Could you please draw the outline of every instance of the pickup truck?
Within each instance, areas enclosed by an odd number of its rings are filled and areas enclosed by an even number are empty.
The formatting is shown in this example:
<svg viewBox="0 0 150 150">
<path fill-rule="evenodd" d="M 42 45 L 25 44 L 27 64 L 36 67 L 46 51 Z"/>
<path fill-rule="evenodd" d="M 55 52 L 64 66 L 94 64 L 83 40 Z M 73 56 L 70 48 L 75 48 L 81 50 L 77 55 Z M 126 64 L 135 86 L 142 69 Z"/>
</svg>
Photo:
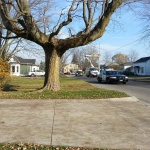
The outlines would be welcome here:
<svg viewBox="0 0 150 150">
<path fill-rule="evenodd" d="M 41 70 L 34 70 L 36 71 L 32 71 L 28 73 L 28 76 L 33 76 L 31 77 L 36 76 L 44 76 L 45 75 L 45 71 Z"/>
<path fill-rule="evenodd" d="M 86 70 L 86 76 L 89 77 L 97 77 L 99 73 L 98 68 L 92 67 Z"/>
</svg>

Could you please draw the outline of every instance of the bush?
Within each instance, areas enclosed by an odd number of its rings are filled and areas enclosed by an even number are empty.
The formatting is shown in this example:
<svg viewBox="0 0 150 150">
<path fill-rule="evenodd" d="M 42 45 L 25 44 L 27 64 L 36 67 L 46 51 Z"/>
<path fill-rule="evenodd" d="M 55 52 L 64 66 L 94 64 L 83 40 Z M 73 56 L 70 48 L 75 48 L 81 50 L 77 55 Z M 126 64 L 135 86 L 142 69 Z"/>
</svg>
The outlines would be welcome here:
<svg viewBox="0 0 150 150">
<path fill-rule="evenodd" d="M 8 80 L 10 76 L 9 67 L 8 63 L 6 63 L 8 62 L 1 59 L 0 60 L 0 90 L 1 90 Z"/>
<path fill-rule="evenodd" d="M 123 71 L 123 74 L 129 76 L 134 76 L 134 73 L 129 71 Z"/>
</svg>

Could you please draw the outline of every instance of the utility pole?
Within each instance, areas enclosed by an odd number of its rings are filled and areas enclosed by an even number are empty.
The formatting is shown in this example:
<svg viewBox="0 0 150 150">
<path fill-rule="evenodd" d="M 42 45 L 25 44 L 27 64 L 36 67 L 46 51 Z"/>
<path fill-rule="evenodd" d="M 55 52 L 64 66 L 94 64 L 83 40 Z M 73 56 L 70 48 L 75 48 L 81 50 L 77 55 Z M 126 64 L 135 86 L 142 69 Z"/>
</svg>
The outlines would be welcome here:
<svg viewBox="0 0 150 150">
<path fill-rule="evenodd" d="M 99 73 L 100 71 L 100 56 L 99 58 L 99 62 L 98 65 L 99 63 L 98 69 L 99 67 Z M 100 53 L 100 42 L 99 44 L 99 55 Z"/>
</svg>

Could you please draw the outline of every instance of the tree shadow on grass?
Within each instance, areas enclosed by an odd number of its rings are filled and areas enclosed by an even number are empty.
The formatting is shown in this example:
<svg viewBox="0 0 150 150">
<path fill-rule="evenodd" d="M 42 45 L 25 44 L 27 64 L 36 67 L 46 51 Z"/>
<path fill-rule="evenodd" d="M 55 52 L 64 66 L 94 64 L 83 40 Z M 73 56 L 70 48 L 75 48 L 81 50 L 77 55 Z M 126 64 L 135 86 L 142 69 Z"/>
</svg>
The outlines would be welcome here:
<svg viewBox="0 0 150 150">
<path fill-rule="evenodd" d="M 19 91 L 17 89 L 19 86 L 9 84 L 5 84 L 4 86 L 3 84 L 2 91 L 10 92 L 8 91 Z"/>
</svg>

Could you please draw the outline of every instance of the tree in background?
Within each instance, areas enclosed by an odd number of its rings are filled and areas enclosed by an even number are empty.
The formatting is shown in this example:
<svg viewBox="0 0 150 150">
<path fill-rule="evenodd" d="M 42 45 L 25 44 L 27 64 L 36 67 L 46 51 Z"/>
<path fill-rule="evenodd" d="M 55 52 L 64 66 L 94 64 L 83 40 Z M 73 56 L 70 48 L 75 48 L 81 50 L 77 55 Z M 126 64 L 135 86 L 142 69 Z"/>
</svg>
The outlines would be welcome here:
<svg viewBox="0 0 150 150">
<path fill-rule="evenodd" d="M 112 56 L 110 52 L 106 51 L 105 51 L 103 55 L 103 60 L 102 60 L 106 66 L 107 65 L 108 65 L 112 63 Z"/>
<path fill-rule="evenodd" d="M 62 55 L 69 49 L 88 44 L 103 36 L 107 26 L 110 21 L 111 17 L 118 7 L 127 2 L 131 2 L 131 0 L 91 0 L 77 1 L 79 0 L 61 1 L 62 2 L 55 0 L 56 1 L 50 0 L 45 1 L 39 0 L 34 0 L 30 1 L 26 0 L 6 0 L 0 0 L 0 14 L 4 25 L 6 29 L 14 33 L 15 36 L 11 38 L 16 38 L 20 37 L 31 41 L 36 43 L 42 47 L 45 53 L 45 71 L 46 71 L 44 83 L 43 90 L 46 89 L 55 91 L 60 90 L 60 80 L 59 78 L 60 62 Z M 60 38 L 60 34 L 64 32 L 68 34 L 66 38 Z M 51 19 L 46 18 L 51 14 Z M 55 3 L 57 3 L 56 7 L 54 7 Z M 49 7 L 52 10 L 48 10 Z M 18 14 L 17 16 L 13 14 Z M 78 23 L 75 25 L 76 21 Z M 53 8 L 55 8 L 54 12 Z"/>
<path fill-rule="evenodd" d="M 127 62 L 128 62 L 129 59 L 127 55 L 125 54 L 124 54 L 118 53 L 120 54 L 115 54 L 112 58 L 112 60 L 113 62 L 118 64 L 119 65 L 123 64 Z"/>
<path fill-rule="evenodd" d="M 69 61 L 70 57 L 72 57 L 73 49 L 71 49 L 67 51 L 62 55 L 60 62 L 60 70 L 62 70 L 62 69 Z"/>
<path fill-rule="evenodd" d="M 72 63 L 77 64 L 79 63 L 78 58 L 78 57 L 75 53 L 73 54 Z"/>
<path fill-rule="evenodd" d="M 75 61 L 72 60 L 72 62 L 73 62 L 79 65 L 80 69 L 82 69 L 83 71 L 87 70 L 85 69 L 90 67 L 90 65 L 86 58 L 84 57 L 87 55 L 93 55 L 91 54 L 97 55 L 98 53 L 98 51 L 96 47 L 92 45 L 88 45 L 88 46 L 80 48 L 75 48 L 72 52 L 73 58 Z M 90 59 L 92 62 L 94 66 L 98 67 L 98 59 L 96 58 L 90 58 Z"/>
<path fill-rule="evenodd" d="M 39 66 L 40 70 L 45 70 L 45 62 L 41 61 Z"/>
<path fill-rule="evenodd" d="M 149 41 L 149 47 L 150 45 L 150 1 L 148 0 L 142 0 L 141 3 L 142 5 L 140 7 L 140 12 L 139 10 L 140 14 L 139 17 L 140 15 L 140 20 L 142 20 L 142 24 L 143 30 L 142 36 L 143 40 Z"/>
<path fill-rule="evenodd" d="M 5 29 L 4 24 L 3 26 L 2 18 L 0 18 L 0 59 L 7 60 L 7 61 L 13 56 L 11 55 L 15 55 L 18 52 L 23 49 L 24 45 L 23 47 L 22 44 L 21 38 L 11 38 L 13 34 L 11 31 Z"/>
<path fill-rule="evenodd" d="M 130 51 L 128 55 L 129 62 L 133 62 L 137 60 L 138 58 L 138 54 L 136 50 L 130 50 Z"/>
<path fill-rule="evenodd" d="M 8 61 L 5 61 L 1 59 L 0 60 L 0 90 L 1 90 L 3 86 L 6 82 L 9 77 L 10 73 L 9 72 L 9 66 L 7 62 Z"/>
</svg>

